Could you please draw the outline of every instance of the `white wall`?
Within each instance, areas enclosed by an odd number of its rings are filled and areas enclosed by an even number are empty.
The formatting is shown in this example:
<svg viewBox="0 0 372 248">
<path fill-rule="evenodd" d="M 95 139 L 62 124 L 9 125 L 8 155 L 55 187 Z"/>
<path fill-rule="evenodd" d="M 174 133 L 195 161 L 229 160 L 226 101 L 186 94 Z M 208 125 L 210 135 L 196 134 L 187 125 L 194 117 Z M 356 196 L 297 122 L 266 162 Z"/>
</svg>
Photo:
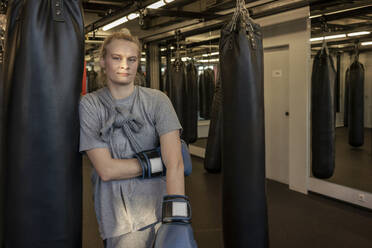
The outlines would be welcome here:
<svg viewBox="0 0 372 248">
<path fill-rule="evenodd" d="M 309 166 L 309 127 L 310 67 L 310 38 L 309 7 L 286 12 L 276 15 L 263 18 L 256 20 L 263 27 L 263 44 L 264 48 L 287 46 L 289 47 L 289 110 L 290 114 L 289 127 L 289 188 L 303 193 L 307 193 L 307 186 Z"/>
</svg>

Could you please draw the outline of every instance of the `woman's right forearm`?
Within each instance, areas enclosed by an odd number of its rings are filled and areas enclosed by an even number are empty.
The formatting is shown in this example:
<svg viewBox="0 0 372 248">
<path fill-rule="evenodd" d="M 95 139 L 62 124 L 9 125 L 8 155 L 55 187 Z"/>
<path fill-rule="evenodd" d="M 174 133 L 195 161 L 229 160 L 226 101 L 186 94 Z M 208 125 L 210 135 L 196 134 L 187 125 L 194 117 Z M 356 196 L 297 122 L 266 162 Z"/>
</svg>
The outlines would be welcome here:
<svg viewBox="0 0 372 248">
<path fill-rule="evenodd" d="M 117 180 L 134 178 L 142 175 L 142 168 L 139 163 L 137 159 L 133 158 L 134 159 L 113 159 L 108 149 L 106 148 L 97 148 L 86 151 L 89 158 L 97 172 L 97 173 L 103 181 Z"/>
<path fill-rule="evenodd" d="M 113 180 L 128 179 L 138 177 L 142 175 L 142 169 L 137 159 L 133 158 L 135 159 L 112 159 L 108 162 L 106 170 L 106 174 L 104 179 L 100 178 L 105 181 Z"/>
</svg>

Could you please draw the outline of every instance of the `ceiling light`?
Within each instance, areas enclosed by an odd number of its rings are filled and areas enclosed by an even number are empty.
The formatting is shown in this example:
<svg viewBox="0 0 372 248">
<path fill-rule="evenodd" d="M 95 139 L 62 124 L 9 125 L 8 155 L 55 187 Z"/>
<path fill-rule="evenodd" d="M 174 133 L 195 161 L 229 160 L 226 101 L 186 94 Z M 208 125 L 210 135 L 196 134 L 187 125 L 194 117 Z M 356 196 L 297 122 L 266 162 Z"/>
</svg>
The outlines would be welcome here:
<svg viewBox="0 0 372 248">
<path fill-rule="evenodd" d="M 128 15 L 128 19 L 131 20 L 132 20 L 139 17 L 139 14 L 137 13 L 132 13 Z"/>
<path fill-rule="evenodd" d="M 214 52 L 209 55 L 218 55 L 220 53 L 218 52 Z"/>
<path fill-rule="evenodd" d="M 168 49 L 164 48 L 161 48 L 160 51 L 166 51 Z"/>
<path fill-rule="evenodd" d="M 366 31 L 362 31 L 358 32 L 348 33 L 347 36 L 354 36 L 367 35 L 371 33 L 372 32 Z"/>
<path fill-rule="evenodd" d="M 324 37 L 318 37 L 314 38 L 311 38 L 310 40 L 311 42 L 316 41 L 320 41 L 324 39 Z"/>
<path fill-rule="evenodd" d="M 324 39 L 327 40 L 331 39 L 344 38 L 346 37 L 346 34 L 337 34 L 339 35 L 335 35 L 325 36 Z"/>
<path fill-rule="evenodd" d="M 175 0 L 164 0 L 165 3 L 168 4 L 174 1 Z"/>
<path fill-rule="evenodd" d="M 107 25 L 103 26 L 102 30 L 105 31 L 106 31 L 115 27 L 124 23 L 128 21 L 127 17 L 123 17 Z"/>
<path fill-rule="evenodd" d="M 372 41 L 367 41 L 369 42 L 363 42 L 360 44 L 364 46 L 371 45 L 372 45 Z"/>
<path fill-rule="evenodd" d="M 159 1 L 154 3 L 148 6 L 147 7 L 147 8 L 156 9 L 157 9 L 164 6 L 165 5 L 167 4 L 162 0 Z"/>
<path fill-rule="evenodd" d="M 220 60 L 218 59 L 211 59 L 207 60 L 198 60 L 198 62 L 206 63 L 213 62 L 217 62 Z"/>
<path fill-rule="evenodd" d="M 320 14 L 312 16 L 308 17 L 311 19 L 323 16 Z"/>
<path fill-rule="evenodd" d="M 146 62 L 146 59 L 144 58 L 139 59 L 142 61 L 140 62 Z"/>
</svg>

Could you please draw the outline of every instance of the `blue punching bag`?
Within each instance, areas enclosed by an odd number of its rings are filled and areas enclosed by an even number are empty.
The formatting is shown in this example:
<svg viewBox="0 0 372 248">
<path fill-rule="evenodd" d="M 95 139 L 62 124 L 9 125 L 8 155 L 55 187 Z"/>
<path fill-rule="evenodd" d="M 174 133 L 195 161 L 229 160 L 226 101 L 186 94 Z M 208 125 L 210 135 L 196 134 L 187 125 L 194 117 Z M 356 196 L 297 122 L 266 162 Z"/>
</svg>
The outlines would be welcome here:
<svg viewBox="0 0 372 248">
<path fill-rule="evenodd" d="M 222 150 L 223 228 L 224 246 L 238 248 L 263 248 L 268 247 L 268 229 L 265 178 L 265 136 L 263 76 L 263 54 L 261 28 L 245 15 L 239 14 L 237 19 L 224 26 L 221 31 L 220 48 L 220 58 L 221 78 L 223 95 Z"/>
<path fill-rule="evenodd" d="M 4 63 L 4 148 L 4 163 L 6 176 L 5 197 L 5 205 L 4 242 L 5 248 L 81 248 L 82 210 L 82 184 L 81 157 L 78 151 L 79 130 L 78 104 L 80 96 L 83 71 L 84 49 L 84 27 L 80 1 L 72 0 L 15 0 L 10 2 L 8 13 L 8 22 Z"/>
</svg>

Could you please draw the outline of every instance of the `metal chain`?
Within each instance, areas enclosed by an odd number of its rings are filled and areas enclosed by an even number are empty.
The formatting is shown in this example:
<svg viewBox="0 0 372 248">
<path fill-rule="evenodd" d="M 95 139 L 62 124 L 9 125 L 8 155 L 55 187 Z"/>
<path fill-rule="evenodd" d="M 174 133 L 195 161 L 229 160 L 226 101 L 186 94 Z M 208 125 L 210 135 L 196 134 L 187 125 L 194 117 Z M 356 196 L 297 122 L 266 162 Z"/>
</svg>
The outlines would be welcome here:
<svg viewBox="0 0 372 248">
<path fill-rule="evenodd" d="M 256 42 L 254 36 L 254 28 L 252 24 L 254 22 L 245 6 L 245 1 L 243 0 L 236 0 L 236 7 L 230 25 L 230 31 L 236 30 L 238 22 L 240 24 L 242 29 L 245 29 L 249 39 L 253 48 L 256 48 Z"/>
</svg>

